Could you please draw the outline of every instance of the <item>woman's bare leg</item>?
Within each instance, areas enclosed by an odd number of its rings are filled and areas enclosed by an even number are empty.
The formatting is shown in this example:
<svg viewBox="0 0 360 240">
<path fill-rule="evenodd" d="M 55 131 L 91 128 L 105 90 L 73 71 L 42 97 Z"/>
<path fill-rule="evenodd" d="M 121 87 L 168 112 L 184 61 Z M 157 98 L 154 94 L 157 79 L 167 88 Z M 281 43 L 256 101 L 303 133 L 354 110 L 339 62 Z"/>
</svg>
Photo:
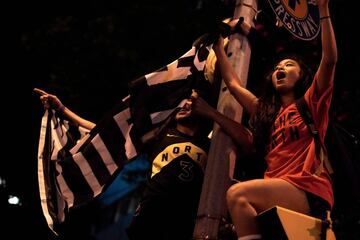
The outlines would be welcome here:
<svg viewBox="0 0 360 240">
<path fill-rule="evenodd" d="M 281 179 L 257 179 L 238 183 L 231 186 L 227 192 L 227 203 L 229 211 L 237 233 L 238 237 L 259 233 L 256 221 L 257 214 L 267 209 L 276 205 L 309 215 L 309 207 L 305 192 L 286 181 Z"/>
</svg>

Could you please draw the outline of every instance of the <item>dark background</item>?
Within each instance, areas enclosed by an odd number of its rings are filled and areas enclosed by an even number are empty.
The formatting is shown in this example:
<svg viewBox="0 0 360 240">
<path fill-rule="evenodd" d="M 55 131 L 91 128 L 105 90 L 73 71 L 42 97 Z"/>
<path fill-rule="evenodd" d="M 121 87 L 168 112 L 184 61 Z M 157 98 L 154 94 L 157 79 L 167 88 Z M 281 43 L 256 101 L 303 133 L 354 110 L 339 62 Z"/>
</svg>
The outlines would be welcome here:
<svg viewBox="0 0 360 240">
<path fill-rule="evenodd" d="M 234 0 L 186 0 L 176 1 L 154 0 L 140 1 L 92 1 L 72 3 L 62 2 L 54 2 L 43 5 L 39 3 L 22 3 L 15 7 L 23 10 L 7 18 L 6 35 L 10 39 L 9 44 L 3 45 L 6 55 L 2 85 L 2 110 L 3 131 L 2 150 L 3 156 L 0 161 L 0 212 L 1 224 L 0 239 L 13 238 L 53 239 L 54 237 L 47 227 L 41 211 L 37 182 L 37 151 L 41 120 L 43 109 L 38 97 L 32 90 L 35 86 L 58 95 L 64 104 L 83 117 L 95 122 L 118 101 L 127 95 L 127 82 L 144 74 L 149 73 L 178 58 L 188 50 L 195 39 L 215 26 L 222 19 L 233 16 Z M 331 13 L 338 44 L 339 60 L 336 75 L 333 105 L 333 111 L 346 128 L 356 136 L 360 136 L 359 119 L 359 103 L 360 91 L 358 82 L 359 52 L 355 35 L 358 22 L 355 9 L 340 0 L 330 0 Z M 263 18 L 266 26 L 284 46 L 291 47 L 309 57 L 310 64 L 314 64 L 319 57 L 319 39 L 310 42 L 297 40 L 284 30 L 268 24 L 275 19 L 266 1 L 259 1 L 259 9 L 265 10 Z M 359 226 L 359 219 L 344 219 L 346 223 L 338 232 L 354 232 Z M 254 51 L 252 62 L 258 64 L 257 73 L 261 73 L 268 58 L 261 58 L 261 51 Z M 87 219 L 79 218 L 76 224 L 79 228 L 92 222 L 90 206 L 87 210 Z M 20 197 L 21 205 L 10 205 L 6 201 L 10 195 Z M 251 77 L 258 77 L 255 73 Z"/>
</svg>

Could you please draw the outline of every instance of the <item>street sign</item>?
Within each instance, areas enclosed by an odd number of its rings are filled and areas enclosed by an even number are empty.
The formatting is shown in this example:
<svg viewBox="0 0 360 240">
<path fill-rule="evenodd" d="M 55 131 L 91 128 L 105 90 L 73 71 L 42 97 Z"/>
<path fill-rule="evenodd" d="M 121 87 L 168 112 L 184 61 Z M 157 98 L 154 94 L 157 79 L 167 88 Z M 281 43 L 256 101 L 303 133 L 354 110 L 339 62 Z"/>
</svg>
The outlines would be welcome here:
<svg viewBox="0 0 360 240">
<path fill-rule="evenodd" d="M 317 36 L 320 31 L 319 16 L 318 8 L 316 4 L 315 0 L 268 0 L 277 18 L 288 31 L 296 37 L 303 40 L 312 40 Z"/>
</svg>

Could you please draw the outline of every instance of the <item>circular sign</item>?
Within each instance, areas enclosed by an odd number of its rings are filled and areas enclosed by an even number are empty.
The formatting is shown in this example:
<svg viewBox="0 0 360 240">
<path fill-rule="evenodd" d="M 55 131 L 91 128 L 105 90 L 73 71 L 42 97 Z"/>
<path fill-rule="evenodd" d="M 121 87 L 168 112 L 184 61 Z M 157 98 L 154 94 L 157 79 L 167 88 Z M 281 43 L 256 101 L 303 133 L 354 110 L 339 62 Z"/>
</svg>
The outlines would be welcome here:
<svg viewBox="0 0 360 240">
<path fill-rule="evenodd" d="M 298 38 L 304 40 L 312 40 L 317 36 L 320 31 L 319 16 L 318 8 L 315 0 L 268 0 L 272 8 L 278 19 L 289 32 Z"/>
</svg>

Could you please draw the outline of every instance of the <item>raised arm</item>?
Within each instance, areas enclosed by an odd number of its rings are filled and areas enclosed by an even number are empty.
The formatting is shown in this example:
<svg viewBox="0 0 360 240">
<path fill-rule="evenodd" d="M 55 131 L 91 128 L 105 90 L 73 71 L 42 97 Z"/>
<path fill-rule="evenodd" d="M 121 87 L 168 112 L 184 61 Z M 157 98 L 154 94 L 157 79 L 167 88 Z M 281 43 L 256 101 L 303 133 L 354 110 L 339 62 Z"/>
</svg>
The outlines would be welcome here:
<svg viewBox="0 0 360 240">
<path fill-rule="evenodd" d="M 227 56 L 224 49 L 223 44 L 224 39 L 220 36 L 218 41 L 213 45 L 213 48 L 217 58 L 217 62 L 221 73 L 221 75 L 230 92 L 249 114 L 253 114 L 256 108 L 258 101 L 257 97 L 248 90 L 240 85 L 240 81 Z"/>
<path fill-rule="evenodd" d="M 96 124 L 83 118 L 79 116 L 63 105 L 61 101 L 55 95 L 49 94 L 43 90 L 36 88 L 34 88 L 34 92 L 40 94 L 40 99 L 46 109 L 51 108 L 51 107 L 63 113 L 64 116 L 74 123 L 78 124 L 83 127 L 89 130 L 90 130 L 95 127 Z"/>
<path fill-rule="evenodd" d="M 332 25 L 331 20 L 328 4 L 330 0 L 316 0 L 319 9 L 321 29 L 322 58 L 320 63 L 316 74 L 318 79 L 317 84 L 318 93 L 322 93 L 329 85 L 334 79 L 336 63 L 337 63 L 337 48 L 335 36 Z"/>
</svg>

